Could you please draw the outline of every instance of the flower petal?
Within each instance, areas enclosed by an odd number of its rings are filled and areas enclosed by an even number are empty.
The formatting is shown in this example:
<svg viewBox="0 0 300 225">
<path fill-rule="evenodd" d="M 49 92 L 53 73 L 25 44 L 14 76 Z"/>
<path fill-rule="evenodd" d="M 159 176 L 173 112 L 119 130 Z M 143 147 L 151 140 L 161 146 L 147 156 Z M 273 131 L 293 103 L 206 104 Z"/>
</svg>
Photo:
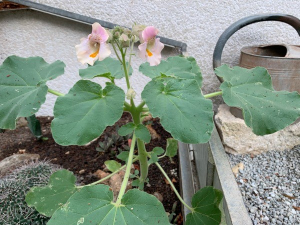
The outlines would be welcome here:
<svg viewBox="0 0 300 225">
<path fill-rule="evenodd" d="M 82 38 L 80 44 L 75 46 L 76 50 L 77 57 L 80 63 L 81 62 L 83 64 L 87 63 L 91 65 L 93 65 L 96 60 L 98 59 L 98 55 L 97 53 L 99 50 L 99 44 L 95 44 L 93 45 L 90 43 L 88 38 Z M 92 56 L 94 57 L 91 57 Z"/>
<path fill-rule="evenodd" d="M 146 59 L 146 53 L 147 55 L 146 51 L 147 47 L 147 42 L 145 42 L 143 43 L 138 46 L 139 51 L 140 50 L 139 54 L 142 59 Z"/>
<path fill-rule="evenodd" d="M 155 54 L 160 54 L 163 48 L 164 48 L 164 44 L 160 42 L 160 38 L 156 38 L 155 41 L 155 43 L 152 49 L 151 50 L 151 51 L 157 53 Z"/>
<path fill-rule="evenodd" d="M 109 45 L 104 42 L 100 44 L 100 48 L 98 57 L 99 59 L 99 61 L 101 61 L 110 55 L 111 53 L 109 46 Z"/>
<path fill-rule="evenodd" d="M 97 22 L 93 24 L 92 27 L 92 35 L 95 36 L 100 36 L 101 38 L 101 42 L 106 42 L 109 37 L 109 35 L 107 31 L 98 23 Z"/>
<path fill-rule="evenodd" d="M 147 52 L 147 60 L 150 64 L 150 66 L 155 66 L 159 64 L 160 64 L 161 60 L 161 52 L 164 47 L 164 44 L 161 43 L 159 38 L 156 38 L 155 41 L 155 43 L 152 48 L 146 50 Z"/>
<path fill-rule="evenodd" d="M 156 38 L 154 37 L 158 34 L 158 30 L 155 27 L 151 26 L 149 26 L 145 28 L 142 33 L 142 37 L 145 42 L 146 42 L 151 39 Z"/>
</svg>

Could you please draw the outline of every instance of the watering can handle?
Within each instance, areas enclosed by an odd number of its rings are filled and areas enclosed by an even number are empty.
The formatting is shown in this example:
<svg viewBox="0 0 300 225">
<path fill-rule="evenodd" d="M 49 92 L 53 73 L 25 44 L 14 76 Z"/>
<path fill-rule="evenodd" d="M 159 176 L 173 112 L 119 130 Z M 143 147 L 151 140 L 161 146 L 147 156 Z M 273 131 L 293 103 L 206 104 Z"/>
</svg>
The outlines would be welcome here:
<svg viewBox="0 0 300 225">
<path fill-rule="evenodd" d="M 286 14 L 279 14 L 275 13 L 277 14 L 260 14 L 247 17 L 241 19 L 234 23 L 225 30 L 219 38 L 215 47 L 213 55 L 213 66 L 214 70 L 217 67 L 221 66 L 221 58 L 223 49 L 227 41 L 235 32 L 244 27 L 250 24 L 259 22 L 268 21 L 280 21 L 288 24 L 295 28 L 299 35 L 300 37 L 300 20 L 296 17 Z M 221 82 L 222 82 L 222 79 L 218 77 Z"/>
</svg>

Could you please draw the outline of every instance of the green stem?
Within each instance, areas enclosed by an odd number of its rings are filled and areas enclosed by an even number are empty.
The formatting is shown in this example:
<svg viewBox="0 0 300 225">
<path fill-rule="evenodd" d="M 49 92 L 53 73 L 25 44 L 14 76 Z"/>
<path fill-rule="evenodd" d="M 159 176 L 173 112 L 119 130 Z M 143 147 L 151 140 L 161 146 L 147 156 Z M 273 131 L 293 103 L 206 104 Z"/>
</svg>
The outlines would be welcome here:
<svg viewBox="0 0 300 225">
<path fill-rule="evenodd" d="M 114 175 L 118 173 L 126 167 L 126 164 L 124 165 L 114 172 L 103 178 L 97 181 L 87 185 L 79 186 L 75 187 L 79 189 L 84 187 L 91 186 L 98 184 L 108 179 Z M 133 160 L 132 162 L 136 162 L 138 160 L 138 156 L 136 156 Z"/>
<path fill-rule="evenodd" d="M 112 42 L 112 46 L 115 53 L 119 61 L 122 63 L 122 61 L 116 49 L 116 48 Z"/>
<path fill-rule="evenodd" d="M 149 108 L 144 108 L 143 107 L 142 112 L 149 112 Z"/>
<path fill-rule="evenodd" d="M 127 89 L 130 89 L 130 85 L 128 73 L 126 65 L 125 54 L 124 54 L 122 49 L 120 49 L 122 57 L 122 62 L 124 70 L 125 76 L 127 87 Z"/>
<path fill-rule="evenodd" d="M 143 187 L 146 179 L 148 175 L 148 157 L 147 159 L 148 154 L 145 147 L 145 143 L 141 140 L 138 138 L 137 140 L 138 152 L 140 168 L 140 176 L 139 180 L 140 185 L 138 186 Z M 144 188 L 139 188 L 142 189 Z"/>
<path fill-rule="evenodd" d="M 205 98 L 210 98 L 220 95 L 222 95 L 222 91 L 217 91 L 219 92 L 215 92 L 208 94 L 204 95 Z"/>
<path fill-rule="evenodd" d="M 64 96 L 65 94 L 59 92 L 51 89 L 49 88 L 48 87 L 48 92 L 58 96 Z"/>
<path fill-rule="evenodd" d="M 130 104 L 125 101 L 124 104 L 123 111 L 127 111 L 130 112 L 131 106 Z"/>
<path fill-rule="evenodd" d="M 141 110 L 142 112 L 143 109 L 143 105 L 144 107 L 145 103 L 143 100 L 137 107 L 137 109 Z"/>
<path fill-rule="evenodd" d="M 130 174 L 131 167 L 133 160 L 133 155 L 135 146 L 136 138 L 135 134 L 133 134 L 132 141 L 129 153 L 128 161 L 127 162 L 126 169 L 123 181 L 121 186 L 120 191 L 118 195 L 117 200 L 115 204 L 116 206 L 120 206 L 121 205 L 121 201 L 126 189 Z"/>
<path fill-rule="evenodd" d="M 157 161 L 156 163 L 155 163 L 157 167 L 158 167 L 165 177 L 171 186 L 173 190 L 178 198 L 182 203 L 185 206 L 192 212 L 194 212 L 194 209 L 191 207 L 185 202 L 184 201 L 178 192 L 176 188 L 169 177 L 168 176 L 164 170 L 159 164 Z"/>
<path fill-rule="evenodd" d="M 134 38 L 133 36 L 132 45 L 130 42 L 131 46 L 129 58 L 128 69 L 127 74 L 129 74 L 131 62 L 132 53 L 134 44 Z M 126 55 L 126 52 L 125 53 Z"/>
</svg>

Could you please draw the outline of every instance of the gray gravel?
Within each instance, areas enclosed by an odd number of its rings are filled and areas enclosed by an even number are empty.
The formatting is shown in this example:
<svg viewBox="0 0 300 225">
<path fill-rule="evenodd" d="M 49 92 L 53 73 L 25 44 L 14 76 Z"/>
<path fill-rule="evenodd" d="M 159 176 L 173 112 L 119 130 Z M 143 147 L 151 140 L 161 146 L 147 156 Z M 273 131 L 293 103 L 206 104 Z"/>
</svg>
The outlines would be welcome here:
<svg viewBox="0 0 300 225">
<path fill-rule="evenodd" d="M 235 155 L 227 154 L 232 167 L 241 162 L 244 164 L 244 169 L 239 171 L 236 180 L 239 185 L 245 203 L 254 225 L 300 225 L 300 213 L 299 209 L 300 205 L 300 146 L 293 148 L 295 149 L 284 151 L 270 151 L 266 153 L 252 157 L 249 155 Z"/>
</svg>

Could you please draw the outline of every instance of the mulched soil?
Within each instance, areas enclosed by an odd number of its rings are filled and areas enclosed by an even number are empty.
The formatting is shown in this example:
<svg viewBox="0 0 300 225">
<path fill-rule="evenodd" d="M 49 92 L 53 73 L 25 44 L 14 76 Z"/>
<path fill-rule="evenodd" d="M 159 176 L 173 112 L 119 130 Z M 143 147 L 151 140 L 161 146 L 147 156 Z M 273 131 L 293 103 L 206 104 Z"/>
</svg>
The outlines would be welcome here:
<svg viewBox="0 0 300 225">
<path fill-rule="evenodd" d="M 39 117 L 41 124 L 43 136 L 49 138 L 46 141 L 38 140 L 33 136 L 27 126 L 18 127 L 16 130 L 8 130 L 0 134 L 0 161 L 5 158 L 13 154 L 17 154 L 21 152 L 30 153 L 39 154 L 41 160 L 49 160 L 53 163 L 58 165 L 73 172 L 78 178 L 79 183 L 86 184 L 96 181 L 97 179 L 93 174 L 99 169 L 105 169 L 104 161 L 112 159 L 116 159 L 115 157 L 119 152 L 115 149 L 122 148 L 127 144 L 127 140 L 118 144 L 118 146 L 114 146 L 113 150 L 109 149 L 105 152 L 100 152 L 96 151 L 100 141 L 102 142 L 113 134 L 116 134 L 116 128 L 121 126 L 131 120 L 130 114 L 124 113 L 122 117 L 114 126 L 108 127 L 100 137 L 87 146 L 60 146 L 53 140 L 50 128 L 52 117 Z M 145 186 L 145 191 L 151 194 L 158 191 L 163 197 L 163 204 L 167 212 L 172 213 L 173 203 L 178 202 L 175 213 L 180 216 L 181 206 L 180 202 L 171 188 L 166 182 L 164 177 L 155 165 L 151 165 L 149 169 L 149 184 Z M 174 157 L 172 162 L 166 157 L 158 161 L 173 181 L 178 191 L 179 189 L 178 157 Z M 155 147 L 159 146 L 165 149 L 166 145 L 166 141 L 171 135 L 162 128 L 158 119 L 151 119 L 152 126 L 161 137 L 161 139 L 152 140 L 145 148 L 149 151 Z M 176 224 L 182 224 L 182 218 L 179 216 L 179 220 Z M 139 168 L 138 164 L 135 164 L 135 169 Z"/>
</svg>

